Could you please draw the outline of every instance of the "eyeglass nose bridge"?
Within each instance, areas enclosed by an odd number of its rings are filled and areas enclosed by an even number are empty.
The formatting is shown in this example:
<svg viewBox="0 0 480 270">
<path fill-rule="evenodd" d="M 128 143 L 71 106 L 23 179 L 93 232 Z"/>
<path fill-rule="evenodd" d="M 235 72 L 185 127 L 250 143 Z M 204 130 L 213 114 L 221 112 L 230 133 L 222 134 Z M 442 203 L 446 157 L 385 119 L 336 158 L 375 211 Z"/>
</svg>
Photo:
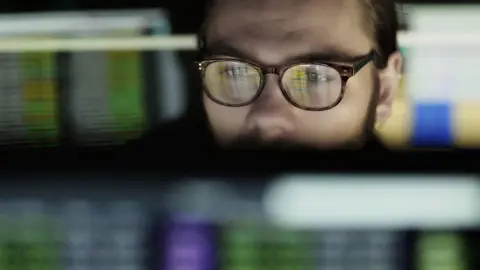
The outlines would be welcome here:
<svg viewBox="0 0 480 270">
<path fill-rule="evenodd" d="M 263 76 L 261 79 L 261 81 L 259 89 L 259 96 L 263 91 L 265 87 L 266 81 L 266 80 L 265 76 L 269 74 L 277 75 L 278 77 L 278 83 L 281 84 L 282 76 L 281 70 L 280 68 L 270 67 L 263 67 L 265 68 L 260 68 L 260 70 Z M 284 90 L 282 86 L 281 88 L 280 86 L 282 94 L 288 99 Z"/>
<path fill-rule="evenodd" d="M 269 67 L 271 68 L 262 68 L 262 72 L 264 75 L 271 74 L 280 75 L 280 70 L 279 68 L 275 68 Z"/>
</svg>

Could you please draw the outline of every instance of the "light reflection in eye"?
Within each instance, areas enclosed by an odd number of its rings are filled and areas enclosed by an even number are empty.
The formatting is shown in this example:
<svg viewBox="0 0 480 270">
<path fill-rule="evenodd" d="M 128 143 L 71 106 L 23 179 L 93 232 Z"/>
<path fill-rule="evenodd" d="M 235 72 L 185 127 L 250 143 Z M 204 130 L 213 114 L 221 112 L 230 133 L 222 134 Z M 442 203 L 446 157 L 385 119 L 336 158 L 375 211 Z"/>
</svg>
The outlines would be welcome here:
<svg viewBox="0 0 480 270">
<path fill-rule="evenodd" d="M 207 74 L 211 74 L 208 81 L 209 83 L 209 91 L 215 95 L 215 97 L 222 101 L 230 103 L 239 103 L 246 102 L 255 95 L 260 84 L 260 75 L 255 68 L 245 63 L 232 61 L 220 61 L 211 64 L 207 70 Z"/>
<path fill-rule="evenodd" d="M 293 69 L 293 73 L 294 73 L 292 77 L 294 89 L 298 91 L 307 91 L 310 87 L 317 86 L 322 83 L 328 83 L 335 79 L 327 73 L 329 72 L 319 70 L 315 67 L 302 66 Z"/>
<path fill-rule="evenodd" d="M 317 107 L 328 106 L 334 102 L 338 97 L 341 90 L 341 80 L 338 72 L 334 69 L 328 66 L 312 64 L 305 64 L 303 65 L 293 66 L 287 70 L 284 76 L 283 83 L 288 95 L 297 102 L 306 106 L 313 106 Z"/>
</svg>

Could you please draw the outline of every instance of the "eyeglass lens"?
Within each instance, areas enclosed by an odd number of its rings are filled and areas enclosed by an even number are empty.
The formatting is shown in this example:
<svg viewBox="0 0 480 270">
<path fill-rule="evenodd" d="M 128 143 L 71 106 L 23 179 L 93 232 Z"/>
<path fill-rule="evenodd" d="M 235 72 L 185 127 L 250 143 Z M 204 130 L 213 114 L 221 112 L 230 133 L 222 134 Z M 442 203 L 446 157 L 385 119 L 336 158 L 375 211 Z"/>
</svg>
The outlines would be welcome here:
<svg viewBox="0 0 480 270">
<path fill-rule="evenodd" d="M 292 66 L 285 70 L 281 81 L 282 87 L 290 102 L 302 107 L 316 109 L 326 108 L 334 104 L 338 99 L 341 93 L 342 87 L 342 81 L 339 73 L 335 69 L 325 65 L 317 64 L 303 64 Z M 247 63 L 233 60 L 227 60 L 210 63 L 206 68 L 205 73 L 205 86 L 211 97 L 214 101 L 226 104 L 235 105 L 241 105 L 251 102 L 261 90 L 262 78 L 263 75 L 259 69 Z"/>
</svg>

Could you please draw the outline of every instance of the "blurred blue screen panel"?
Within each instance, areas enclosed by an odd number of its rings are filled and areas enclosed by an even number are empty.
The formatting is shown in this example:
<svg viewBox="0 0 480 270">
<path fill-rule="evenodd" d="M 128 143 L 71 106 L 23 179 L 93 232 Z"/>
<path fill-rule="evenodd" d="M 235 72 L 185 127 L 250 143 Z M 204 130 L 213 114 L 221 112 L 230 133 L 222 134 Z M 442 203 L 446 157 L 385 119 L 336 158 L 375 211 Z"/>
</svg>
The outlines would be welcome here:
<svg viewBox="0 0 480 270">
<path fill-rule="evenodd" d="M 415 147 L 448 147 L 453 145 L 454 141 L 452 118 L 452 105 L 447 103 L 420 103 L 415 105 L 412 140 L 412 145 Z"/>
</svg>

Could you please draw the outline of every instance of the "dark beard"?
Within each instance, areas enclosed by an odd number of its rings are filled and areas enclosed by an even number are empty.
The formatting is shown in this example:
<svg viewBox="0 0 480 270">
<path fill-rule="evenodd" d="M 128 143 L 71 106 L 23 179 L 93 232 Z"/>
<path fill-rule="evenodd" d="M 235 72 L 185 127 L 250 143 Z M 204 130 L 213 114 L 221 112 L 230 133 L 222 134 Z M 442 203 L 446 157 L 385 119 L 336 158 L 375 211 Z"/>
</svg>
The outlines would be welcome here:
<svg viewBox="0 0 480 270">
<path fill-rule="evenodd" d="M 282 140 L 266 141 L 262 140 L 258 132 L 253 132 L 248 134 L 248 136 L 244 136 L 240 138 L 231 144 L 227 149 L 234 150 L 244 150 L 248 151 L 252 150 L 256 151 L 260 150 L 261 151 L 311 151 L 315 149 L 307 145 L 303 145 L 299 143 L 293 142 L 286 140 Z"/>
<path fill-rule="evenodd" d="M 367 113 L 364 118 L 363 123 L 364 121 L 363 127 L 364 126 L 363 134 L 360 136 L 359 141 L 361 142 L 361 146 L 367 147 L 371 144 L 375 144 L 378 143 L 378 139 L 375 134 L 376 112 L 380 99 L 380 79 L 377 73 L 375 71 L 372 80 L 373 78 L 373 89 L 367 110 Z M 352 147 L 351 142 L 345 146 Z M 356 145 L 358 149 L 358 139 Z"/>
</svg>

